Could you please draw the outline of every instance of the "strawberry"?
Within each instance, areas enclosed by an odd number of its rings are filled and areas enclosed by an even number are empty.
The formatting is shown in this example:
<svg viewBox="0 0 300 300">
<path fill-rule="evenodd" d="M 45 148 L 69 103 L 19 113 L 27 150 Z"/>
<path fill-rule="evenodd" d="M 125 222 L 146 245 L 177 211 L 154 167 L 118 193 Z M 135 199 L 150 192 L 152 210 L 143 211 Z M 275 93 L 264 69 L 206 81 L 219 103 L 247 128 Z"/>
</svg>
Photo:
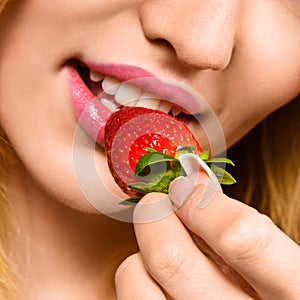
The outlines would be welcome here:
<svg viewBox="0 0 300 300">
<path fill-rule="evenodd" d="M 131 146 L 129 152 L 129 163 L 132 170 L 134 171 L 136 170 L 136 166 L 140 160 L 142 156 L 148 153 L 148 149 L 152 149 L 175 158 L 177 147 L 174 142 L 170 139 L 160 134 L 156 133 L 148 133 L 137 138 Z"/>
<path fill-rule="evenodd" d="M 109 119 L 105 128 L 105 146 L 109 168 L 116 182 L 124 192 L 130 196 L 129 202 L 137 202 L 145 194 L 151 192 L 163 192 L 167 193 L 170 182 L 179 176 L 185 174 L 179 162 L 178 157 L 183 153 L 191 152 L 197 154 L 208 162 L 213 162 L 213 160 L 209 160 L 207 152 L 203 152 L 200 145 L 186 125 L 172 116 L 160 111 L 139 107 L 122 107 L 119 111 L 115 112 Z M 232 163 L 230 160 L 225 159 L 224 161 Z"/>
</svg>

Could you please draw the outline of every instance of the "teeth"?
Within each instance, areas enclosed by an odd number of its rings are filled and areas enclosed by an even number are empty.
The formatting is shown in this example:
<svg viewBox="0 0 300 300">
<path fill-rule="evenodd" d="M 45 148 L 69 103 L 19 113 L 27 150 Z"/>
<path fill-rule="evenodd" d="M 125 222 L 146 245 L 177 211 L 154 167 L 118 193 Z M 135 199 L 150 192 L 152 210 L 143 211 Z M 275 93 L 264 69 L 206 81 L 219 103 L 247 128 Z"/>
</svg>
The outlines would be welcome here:
<svg viewBox="0 0 300 300">
<path fill-rule="evenodd" d="M 121 84 L 117 91 L 115 95 L 115 99 L 119 104 L 124 105 L 131 106 L 135 106 L 136 103 L 140 96 L 142 92 L 140 88 L 135 87 L 125 83 L 124 83 L 122 84 Z"/>
<path fill-rule="evenodd" d="M 102 83 L 102 87 L 106 94 L 111 95 L 115 95 L 120 85 L 120 82 L 114 78 L 107 76 L 106 75 Z"/>
<path fill-rule="evenodd" d="M 103 98 L 100 100 L 103 105 L 111 111 L 114 112 L 118 109 L 116 105 L 114 103 L 107 99 Z"/>
<path fill-rule="evenodd" d="M 153 94 L 148 92 L 144 92 L 140 97 L 140 99 L 144 100 L 146 99 L 150 100 L 148 99 L 157 99 L 157 97 Z"/>
<path fill-rule="evenodd" d="M 94 71 L 90 71 L 90 80 L 94 82 L 98 82 L 102 81 L 105 77 L 104 75 L 98 72 Z"/>
<path fill-rule="evenodd" d="M 143 93 L 139 99 L 136 105 L 136 106 L 153 109 L 158 109 L 160 105 L 161 99 L 159 99 L 153 95 L 149 93 Z"/>
<path fill-rule="evenodd" d="M 162 100 L 160 103 L 159 108 L 157 108 L 161 111 L 166 112 L 164 113 L 169 113 L 172 108 L 172 104 L 168 103 L 170 102 L 164 101 Z"/>
<path fill-rule="evenodd" d="M 154 99 L 150 100 L 140 100 L 138 101 L 136 106 L 152 109 L 157 110 L 159 107 L 160 101 L 162 100 L 158 99 Z"/>
<path fill-rule="evenodd" d="M 117 79 L 109 76 L 105 76 L 102 74 L 97 72 L 91 71 L 90 74 L 90 79 L 95 82 L 98 82 L 102 80 L 102 87 L 105 93 L 109 95 L 113 95 L 117 103 L 117 104 L 129 106 L 137 106 L 152 109 L 159 110 L 168 113 L 171 111 L 173 116 L 178 116 L 181 112 L 178 108 L 172 106 L 169 102 L 159 99 L 153 94 L 147 92 L 143 92 L 140 88 L 124 83 L 120 83 Z M 105 107 L 114 112 L 118 109 L 117 105 L 108 99 L 102 98 L 100 101 Z"/>
<path fill-rule="evenodd" d="M 178 116 L 181 112 L 181 110 L 177 109 L 179 108 L 173 107 L 171 113 L 172 111 L 172 115 L 175 117 Z"/>
</svg>

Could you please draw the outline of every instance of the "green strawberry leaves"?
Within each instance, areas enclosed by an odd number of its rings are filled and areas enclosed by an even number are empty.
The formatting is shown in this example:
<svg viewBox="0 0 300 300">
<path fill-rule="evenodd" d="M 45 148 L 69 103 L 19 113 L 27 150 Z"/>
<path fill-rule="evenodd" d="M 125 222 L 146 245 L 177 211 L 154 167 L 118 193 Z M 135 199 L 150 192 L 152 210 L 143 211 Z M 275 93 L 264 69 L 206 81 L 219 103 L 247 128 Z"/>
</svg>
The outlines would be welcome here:
<svg viewBox="0 0 300 300">
<path fill-rule="evenodd" d="M 211 165 L 210 167 L 212 171 L 213 171 L 217 178 L 220 183 L 220 184 L 227 185 L 231 185 L 235 183 L 236 183 L 236 181 L 232 175 L 228 172 L 222 168 L 215 165 Z"/>
<path fill-rule="evenodd" d="M 135 176 L 141 175 L 141 174 L 145 173 L 145 170 L 150 168 L 151 170 L 151 166 L 157 167 L 157 165 L 163 166 L 161 165 L 163 164 L 159 164 L 165 162 L 178 161 L 178 160 L 174 158 L 154 150 L 142 156 L 137 165 L 136 164 Z M 150 148 L 145 148 L 148 149 Z"/>
<path fill-rule="evenodd" d="M 235 166 L 235 165 L 232 160 L 231 160 L 227 158 L 214 158 L 210 159 L 202 158 L 200 153 L 199 157 L 200 155 L 200 159 L 201 157 L 203 161 L 204 160 L 207 163 L 224 163 L 229 164 L 233 166 Z"/>
<path fill-rule="evenodd" d="M 170 183 L 176 178 L 180 176 L 186 176 L 186 175 L 178 159 L 180 155 L 187 153 L 195 153 L 196 149 L 195 147 L 183 147 L 177 150 L 175 157 L 173 157 L 157 151 L 151 148 L 144 148 L 148 153 L 143 155 L 136 166 L 135 175 L 137 181 L 129 185 L 128 188 L 136 191 L 144 195 L 148 193 L 155 192 L 168 193 Z M 236 181 L 233 176 L 222 167 L 216 164 L 229 164 L 234 166 L 234 163 L 230 159 L 224 158 L 209 158 L 209 152 L 202 152 L 204 153 L 198 154 L 201 159 L 208 164 L 220 183 L 224 185 L 230 185 L 236 183 Z M 125 205 L 136 205 L 143 196 L 135 196 L 119 203 Z"/>
<path fill-rule="evenodd" d="M 127 206 L 132 206 L 137 204 L 141 198 L 140 196 L 135 196 L 133 197 L 132 197 L 120 202 L 119 204 Z"/>
<path fill-rule="evenodd" d="M 139 181 L 135 183 L 129 185 L 129 188 L 145 194 L 152 192 L 157 192 L 168 193 L 168 188 L 172 180 L 179 176 L 183 175 L 184 173 L 179 161 L 177 159 L 156 151 L 151 151 L 151 152 L 142 156 L 136 167 L 135 176 Z"/>
<path fill-rule="evenodd" d="M 150 182 L 152 181 L 146 182 L 139 182 L 132 184 L 129 185 L 129 188 L 133 189 L 144 194 L 150 193 L 151 192 L 155 192 L 168 193 L 168 189 L 170 182 L 180 175 L 180 172 L 179 174 L 175 171 L 172 169 L 170 169 L 166 171 L 164 175 L 156 177 L 154 183 Z"/>
<path fill-rule="evenodd" d="M 199 154 L 199 156 L 202 160 L 207 161 L 209 158 L 209 152 L 208 151 L 204 151 L 206 152 L 201 152 L 203 153 Z"/>
<path fill-rule="evenodd" d="M 188 153 L 195 153 L 196 149 L 196 147 L 194 146 L 184 146 L 186 147 L 182 147 L 178 149 L 177 149 L 176 153 L 176 157 L 177 159 L 180 155 Z"/>
</svg>

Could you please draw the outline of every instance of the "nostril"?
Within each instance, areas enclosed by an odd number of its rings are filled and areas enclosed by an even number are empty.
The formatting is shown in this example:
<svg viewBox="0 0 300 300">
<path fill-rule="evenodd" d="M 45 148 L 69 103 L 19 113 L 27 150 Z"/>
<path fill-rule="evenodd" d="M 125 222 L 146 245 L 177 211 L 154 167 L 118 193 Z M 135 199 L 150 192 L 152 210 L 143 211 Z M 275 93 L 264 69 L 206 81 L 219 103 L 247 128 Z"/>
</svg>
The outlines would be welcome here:
<svg viewBox="0 0 300 300">
<path fill-rule="evenodd" d="M 238 1 L 206 1 L 196 0 L 186 1 L 182 0 L 174 1 L 168 0 L 158 1 L 150 0 L 144 2 L 140 12 L 140 21 L 145 37 L 155 45 L 161 46 L 161 53 L 165 60 L 166 55 L 175 55 L 180 65 L 191 69 L 200 70 L 210 69 L 217 70 L 222 70 L 227 67 L 231 59 L 232 49 L 234 45 L 238 15 Z"/>
<path fill-rule="evenodd" d="M 152 38 L 150 39 L 158 45 L 160 45 L 164 47 L 169 48 L 173 50 L 175 53 L 175 48 L 173 46 L 169 41 L 162 38 Z"/>
<path fill-rule="evenodd" d="M 194 41 L 190 43 L 188 40 L 183 42 L 179 40 L 172 43 L 165 39 L 161 38 L 152 39 L 152 41 L 156 45 L 168 50 L 169 55 L 173 55 L 177 60 L 179 65 L 190 69 L 199 70 L 205 70 L 210 69 L 216 71 L 222 70 L 226 69 L 231 62 L 234 50 L 234 42 L 227 42 L 228 48 L 224 43 L 218 42 L 212 42 L 211 40 L 206 42 L 202 40 L 198 44 Z"/>
<path fill-rule="evenodd" d="M 173 54 L 176 55 L 176 50 L 172 44 L 166 39 L 158 37 L 154 35 L 150 36 L 149 35 L 146 37 L 151 44 L 157 47 L 159 47 L 163 49 L 165 49 L 165 51 L 169 51 L 168 52 Z"/>
</svg>

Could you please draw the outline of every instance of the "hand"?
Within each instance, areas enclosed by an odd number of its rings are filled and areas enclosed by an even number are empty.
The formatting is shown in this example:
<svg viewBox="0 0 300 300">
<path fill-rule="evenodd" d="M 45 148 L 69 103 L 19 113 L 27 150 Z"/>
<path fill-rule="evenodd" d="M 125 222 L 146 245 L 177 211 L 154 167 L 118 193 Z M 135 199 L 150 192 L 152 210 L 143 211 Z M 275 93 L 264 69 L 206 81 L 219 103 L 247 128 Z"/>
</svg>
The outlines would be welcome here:
<svg viewBox="0 0 300 300">
<path fill-rule="evenodd" d="M 135 211 L 135 230 L 140 252 L 131 256 L 124 261 L 119 268 L 116 275 L 116 287 L 119 300 L 141 300 L 180 299 L 184 300 L 219 299 L 276 299 L 285 300 L 300 299 L 300 247 L 274 225 L 269 218 L 244 204 L 228 197 L 219 190 L 214 193 L 212 201 L 203 208 L 201 200 L 208 187 L 203 181 L 195 186 L 187 179 L 181 178 L 174 183 L 170 197 L 177 206 L 183 202 L 182 195 L 188 196 L 183 205 L 165 217 L 153 222 L 139 223 L 152 214 L 161 212 L 171 205 L 166 195 L 158 194 L 149 194 L 142 199 Z M 149 205 L 154 209 L 149 209 L 144 205 Z M 189 233 L 193 232 L 193 239 Z"/>
</svg>

